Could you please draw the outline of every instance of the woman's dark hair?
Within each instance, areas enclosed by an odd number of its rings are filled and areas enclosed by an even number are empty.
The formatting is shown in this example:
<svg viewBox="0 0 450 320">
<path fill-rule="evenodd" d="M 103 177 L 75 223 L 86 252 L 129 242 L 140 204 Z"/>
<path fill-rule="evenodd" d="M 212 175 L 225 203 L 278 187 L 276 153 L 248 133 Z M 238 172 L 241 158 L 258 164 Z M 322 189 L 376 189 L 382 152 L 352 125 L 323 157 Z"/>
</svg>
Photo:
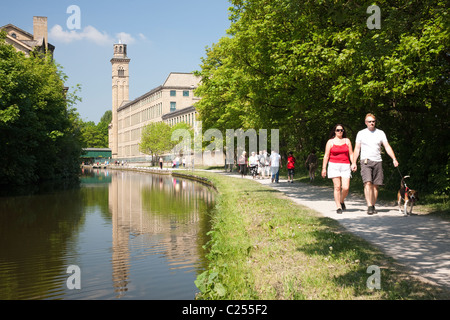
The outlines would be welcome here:
<svg viewBox="0 0 450 320">
<path fill-rule="evenodd" d="M 341 124 L 336 124 L 333 128 L 330 133 L 329 139 L 330 139 L 334 138 L 336 134 L 335 133 L 337 127 L 339 126 L 343 128 L 344 129 L 343 134 L 343 138 L 347 138 L 346 130 L 345 129 L 343 125 Z"/>
</svg>

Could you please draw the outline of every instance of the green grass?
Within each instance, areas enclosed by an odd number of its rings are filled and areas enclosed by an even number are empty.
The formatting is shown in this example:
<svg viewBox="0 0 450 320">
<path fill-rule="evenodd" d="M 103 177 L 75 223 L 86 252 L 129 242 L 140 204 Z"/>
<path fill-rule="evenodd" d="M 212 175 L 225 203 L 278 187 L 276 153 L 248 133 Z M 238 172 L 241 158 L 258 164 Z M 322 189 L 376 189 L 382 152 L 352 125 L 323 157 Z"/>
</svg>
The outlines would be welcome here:
<svg viewBox="0 0 450 320">
<path fill-rule="evenodd" d="M 269 300 L 274 299 L 338 299 L 342 300 L 367 299 L 448 299 L 450 294 L 418 280 L 391 259 L 365 241 L 347 232 L 334 220 L 320 216 L 316 212 L 296 204 L 279 192 L 251 180 L 228 177 L 209 172 L 183 172 L 185 174 L 192 174 L 206 178 L 215 186 L 219 193 L 215 210 L 211 216 L 212 228 L 209 234 L 211 239 L 206 246 L 208 263 L 208 270 L 197 277 L 196 284 L 201 291 L 197 299 L 228 299 L 232 300 L 253 299 Z M 381 268 L 381 289 L 369 289 L 366 283 L 369 276 L 366 269 L 373 264 Z"/>
</svg>

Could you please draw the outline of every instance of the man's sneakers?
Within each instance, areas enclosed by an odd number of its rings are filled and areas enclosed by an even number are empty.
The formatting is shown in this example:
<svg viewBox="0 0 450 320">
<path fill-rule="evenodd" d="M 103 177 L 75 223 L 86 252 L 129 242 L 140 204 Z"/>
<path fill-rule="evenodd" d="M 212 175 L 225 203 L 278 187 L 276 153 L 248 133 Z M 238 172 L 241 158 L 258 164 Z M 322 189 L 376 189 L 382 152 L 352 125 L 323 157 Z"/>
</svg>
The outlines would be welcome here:
<svg viewBox="0 0 450 320">
<path fill-rule="evenodd" d="M 368 216 L 369 215 L 377 214 L 377 212 L 375 208 L 375 206 L 369 206 L 367 212 Z"/>
</svg>

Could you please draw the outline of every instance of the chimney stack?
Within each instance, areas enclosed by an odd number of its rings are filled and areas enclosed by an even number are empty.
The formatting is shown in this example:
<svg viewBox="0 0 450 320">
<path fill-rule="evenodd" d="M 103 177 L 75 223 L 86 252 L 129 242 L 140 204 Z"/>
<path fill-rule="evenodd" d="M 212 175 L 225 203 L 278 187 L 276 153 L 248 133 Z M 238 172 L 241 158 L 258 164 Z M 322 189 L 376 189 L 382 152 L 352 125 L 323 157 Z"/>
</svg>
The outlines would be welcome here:
<svg viewBox="0 0 450 320">
<path fill-rule="evenodd" d="M 45 51 L 49 50 L 48 49 L 48 34 L 47 21 L 47 17 L 35 16 L 33 18 L 33 24 L 34 40 L 41 41 L 42 39 L 42 44 L 45 48 Z"/>
</svg>

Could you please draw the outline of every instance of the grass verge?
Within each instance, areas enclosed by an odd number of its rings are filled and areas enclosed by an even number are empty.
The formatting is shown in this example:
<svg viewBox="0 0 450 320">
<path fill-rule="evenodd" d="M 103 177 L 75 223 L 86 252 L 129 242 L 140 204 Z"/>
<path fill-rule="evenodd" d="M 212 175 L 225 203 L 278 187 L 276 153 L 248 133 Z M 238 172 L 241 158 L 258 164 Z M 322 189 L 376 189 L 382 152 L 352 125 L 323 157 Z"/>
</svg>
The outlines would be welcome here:
<svg viewBox="0 0 450 320">
<path fill-rule="evenodd" d="M 251 299 L 267 300 L 298 299 L 337 300 L 374 299 L 378 300 L 411 299 L 450 299 L 449 294 L 430 284 L 423 282 L 412 276 L 392 259 L 365 241 L 347 232 L 334 220 L 320 216 L 314 211 L 296 204 L 279 192 L 253 181 L 225 176 L 208 172 L 185 172 L 183 174 L 192 174 L 206 178 L 215 186 L 219 193 L 215 210 L 212 216 L 212 229 L 209 234 L 211 238 L 207 245 L 208 270 L 198 276 L 196 283 L 201 292 L 197 299 L 223 299 L 236 300 Z M 373 274 L 367 273 L 368 267 L 373 265 L 380 267 L 381 289 L 369 289 L 367 283 Z"/>
</svg>

